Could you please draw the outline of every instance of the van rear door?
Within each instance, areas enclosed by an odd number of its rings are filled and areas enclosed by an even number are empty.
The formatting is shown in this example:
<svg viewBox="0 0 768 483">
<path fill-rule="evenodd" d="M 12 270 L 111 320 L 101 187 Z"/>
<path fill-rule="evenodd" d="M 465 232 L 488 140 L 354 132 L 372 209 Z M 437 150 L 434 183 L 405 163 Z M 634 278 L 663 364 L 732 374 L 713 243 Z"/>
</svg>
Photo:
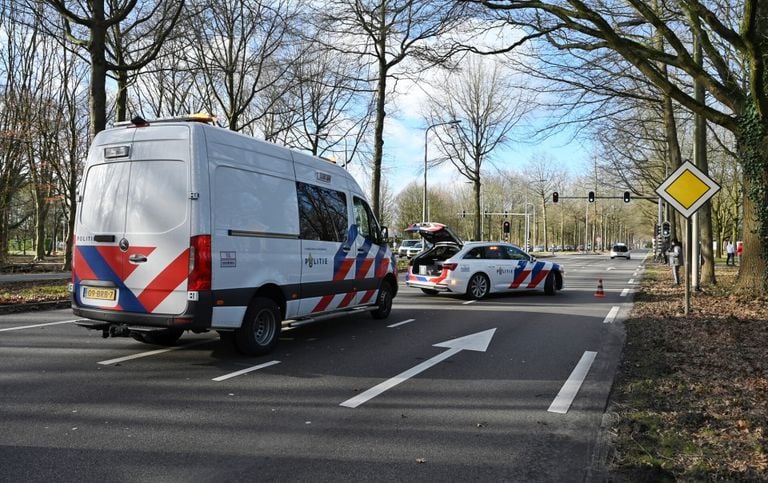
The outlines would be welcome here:
<svg viewBox="0 0 768 483">
<path fill-rule="evenodd" d="M 109 132 L 104 133 L 107 141 L 93 148 L 84 178 L 75 257 L 76 302 L 82 306 L 138 313 L 179 314 L 185 310 L 187 302 L 187 279 L 189 270 L 190 218 L 190 187 L 189 176 L 190 150 L 189 129 L 185 126 L 166 126 L 132 128 L 134 134 L 131 142 L 123 142 L 124 134 L 116 135 L 118 143 L 110 144 Z"/>
</svg>

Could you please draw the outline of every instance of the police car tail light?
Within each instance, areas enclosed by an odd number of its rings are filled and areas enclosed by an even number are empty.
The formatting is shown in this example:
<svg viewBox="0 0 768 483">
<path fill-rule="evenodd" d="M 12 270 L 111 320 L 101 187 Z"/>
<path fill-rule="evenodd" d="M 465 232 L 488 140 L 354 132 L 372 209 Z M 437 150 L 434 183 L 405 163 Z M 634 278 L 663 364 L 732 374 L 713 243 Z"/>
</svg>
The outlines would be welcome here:
<svg viewBox="0 0 768 483">
<path fill-rule="evenodd" d="M 444 263 L 442 266 L 443 269 L 446 269 L 452 271 L 456 269 L 458 265 L 457 263 Z"/>
<path fill-rule="evenodd" d="M 210 235 L 200 235 L 191 237 L 190 243 L 189 266 L 188 291 L 202 291 L 211 289 L 211 239 Z"/>
</svg>

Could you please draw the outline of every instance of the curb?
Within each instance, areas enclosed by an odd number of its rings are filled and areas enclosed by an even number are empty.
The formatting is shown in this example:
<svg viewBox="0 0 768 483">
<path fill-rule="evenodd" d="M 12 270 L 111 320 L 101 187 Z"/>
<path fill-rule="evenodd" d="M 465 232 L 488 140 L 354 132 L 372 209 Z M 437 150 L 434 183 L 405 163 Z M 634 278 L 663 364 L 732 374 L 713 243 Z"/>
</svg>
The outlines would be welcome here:
<svg viewBox="0 0 768 483">
<path fill-rule="evenodd" d="M 0 315 L 27 312 L 49 310 L 70 308 L 71 304 L 70 300 L 61 300 L 59 301 L 55 301 L 39 302 L 19 304 L 0 305 Z"/>
</svg>

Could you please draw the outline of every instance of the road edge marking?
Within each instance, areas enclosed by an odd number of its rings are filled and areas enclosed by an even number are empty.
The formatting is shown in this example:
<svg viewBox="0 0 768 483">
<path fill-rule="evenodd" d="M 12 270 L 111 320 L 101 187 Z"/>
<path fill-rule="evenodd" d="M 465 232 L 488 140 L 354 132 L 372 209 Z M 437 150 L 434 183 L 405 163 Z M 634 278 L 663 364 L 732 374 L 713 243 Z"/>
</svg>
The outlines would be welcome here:
<svg viewBox="0 0 768 483">
<path fill-rule="evenodd" d="M 548 412 L 560 414 L 566 414 L 580 389 L 596 357 L 597 352 L 589 351 L 585 351 L 570 375 L 549 407 Z"/>
<path fill-rule="evenodd" d="M 273 360 L 256 366 L 254 366 L 238 371 L 223 375 L 212 379 L 213 381 L 220 382 L 232 378 L 255 371 L 261 369 L 275 365 L 281 362 L 277 360 Z"/>
</svg>

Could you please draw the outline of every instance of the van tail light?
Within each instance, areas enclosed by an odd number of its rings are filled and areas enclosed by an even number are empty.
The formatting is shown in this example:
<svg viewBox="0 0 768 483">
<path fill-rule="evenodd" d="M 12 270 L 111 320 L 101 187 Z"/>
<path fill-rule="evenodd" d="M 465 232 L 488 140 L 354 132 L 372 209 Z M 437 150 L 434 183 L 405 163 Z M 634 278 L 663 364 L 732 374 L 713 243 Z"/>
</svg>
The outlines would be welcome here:
<svg viewBox="0 0 768 483">
<path fill-rule="evenodd" d="M 190 242 L 189 265 L 188 291 L 202 291 L 211 289 L 212 268 L 211 259 L 211 239 L 210 235 L 200 235 L 191 237 Z"/>
<path fill-rule="evenodd" d="M 456 269 L 458 265 L 457 263 L 444 263 L 442 266 L 443 269 L 446 270 L 452 271 Z"/>
</svg>

